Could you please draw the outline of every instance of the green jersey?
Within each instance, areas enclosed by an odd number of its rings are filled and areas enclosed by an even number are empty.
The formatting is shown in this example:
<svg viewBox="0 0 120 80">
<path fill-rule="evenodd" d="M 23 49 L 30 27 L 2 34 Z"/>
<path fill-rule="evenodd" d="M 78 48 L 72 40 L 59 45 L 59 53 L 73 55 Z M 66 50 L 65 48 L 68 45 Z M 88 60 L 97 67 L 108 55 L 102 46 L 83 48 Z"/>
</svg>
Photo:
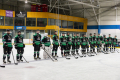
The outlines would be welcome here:
<svg viewBox="0 0 120 80">
<path fill-rule="evenodd" d="M 97 44 L 101 44 L 102 38 L 101 36 L 97 36 L 96 39 L 97 37 Z"/>
<path fill-rule="evenodd" d="M 96 44 L 97 37 L 95 36 L 93 36 L 93 43 Z"/>
<path fill-rule="evenodd" d="M 60 44 L 66 46 L 66 42 L 67 40 L 65 36 L 61 36 L 60 39 Z"/>
<path fill-rule="evenodd" d="M 87 45 L 87 42 L 86 37 L 82 37 L 80 38 L 81 40 L 81 45 Z"/>
<path fill-rule="evenodd" d="M 23 47 L 23 36 L 21 35 L 17 35 L 14 40 L 15 45 L 17 45 L 17 47 Z"/>
<path fill-rule="evenodd" d="M 69 45 L 72 45 L 72 39 L 70 35 L 68 35 L 66 36 L 67 42 Z"/>
<path fill-rule="evenodd" d="M 53 37 L 53 45 L 59 45 L 58 40 L 58 36 L 57 35 L 53 35 L 52 39 Z"/>
<path fill-rule="evenodd" d="M 90 44 L 94 44 L 93 39 L 93 37 L 91 35 L 89 38 L 89 42 Z"/>
<path fill-rule="evenodd" d="M 42 42 L 45 46 L 49 47 L 51 45 L 50 38 L 46 36 L 44 36 L 42 40 Z"/>
<path fill-rule="evenodd" d="M 107 38 L 103 38 L 105 44 L 108 44 Z"/>
<path fill-rule="evenodd" d="M 109 37 L 107 38 L 108 44 L 112 44 L 112 39 L 113 41 L 112 37 Z"/>
<path fill-rule="evenodd" d="M 76 43 L 77 41 L 75 36 L 73 36 L 72 39 L 72 45 L 75 45 L 76 47 Z"/>
<path fill-rule="evenodd" d="M 113 43 L 111 44 L 116 45 L 117 43 L 117 38 L 113 38 L 112 42 L 113 40 Z"/>
<path fill-rule="evenodd" d="M 40 45 L 41 43 L 41 35 L 36 33 L 35 34 L 34 36 L 33 34 L 33 43 L 37 44 L 35 45 Z"/>
<path fill-rule="evenodd" d="M 7 34 L 4 34 L 2 38 L 3 46 L 4 47 L 6 43 L 8 46 L 8 47 L 12 47 L 12 36 L 11 35 L 6 33 Z"/>
<path fill-rule="evenodd" d="M 79 45 L 80 45 L 80 37 L 78 36 L 74 37 L 76 38 L 76 44 Z"/>
</svg>

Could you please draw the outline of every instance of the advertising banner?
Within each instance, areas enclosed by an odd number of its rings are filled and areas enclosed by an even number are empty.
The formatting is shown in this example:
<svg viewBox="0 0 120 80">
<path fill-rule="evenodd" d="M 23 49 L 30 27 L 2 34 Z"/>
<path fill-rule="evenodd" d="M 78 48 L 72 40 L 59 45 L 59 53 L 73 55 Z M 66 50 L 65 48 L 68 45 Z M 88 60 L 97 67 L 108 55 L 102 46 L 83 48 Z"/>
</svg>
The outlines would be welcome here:
<svg viewBox="0 0 120 80">
<path fill-rule="evenodd" d="M 27 12 L 16 11 L 15 13 L 15 17 L 27 17 Z"/>
<path fill-rule="evenodd" d="M 13 17 L 13 11 L 7 10 L 6 11 L 6 16 L 9 17 Z"/>
<path fill-rule="evenodd" d="M 19 30 L 26 30 L 26 26 L 14 26 L 14 29 Z"/>
</svg>

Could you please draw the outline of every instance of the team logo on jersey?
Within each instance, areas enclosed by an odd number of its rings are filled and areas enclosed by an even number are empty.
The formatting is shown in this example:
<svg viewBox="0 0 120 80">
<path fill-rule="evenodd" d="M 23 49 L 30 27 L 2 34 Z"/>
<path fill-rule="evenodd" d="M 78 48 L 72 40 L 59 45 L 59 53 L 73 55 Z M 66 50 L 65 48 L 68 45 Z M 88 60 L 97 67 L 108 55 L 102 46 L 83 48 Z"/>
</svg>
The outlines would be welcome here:
<svg viewBox="0 0 120 80">
<path fill-rule="evenodd" d="M 101 40 L 99 39 L 98 39 L 99 41 Z"/>
<path fill-rule="evenodd" d="M 85 41 L 85 39 L 82 40 Z"/>
<path fill-rule="evenodd" d="M 63 38 L 63 41 L 65 41 L 65 38 Z"/>
<path fill-rule="evenodd" d="M 22 38 L 19 38 L 19 42 L 22 42 Z"/>
<path fill-rule="evenodd" d="M 38 36 L 37 40 L 40 40 L 40 37 Z"/>
<path fill-rule="evenodd" d="M 95 39 L 96 41 L 96 38 Z"/>
<path fill-rule="evenodd" d="M 72 40 L 70 36 L 69 38 L 70 42 Z"/>
<path fill-rule="evenodd" d="M 11 40 L 12 39 L 11 36 L 8 36 L 8 40 Z"/>
<path fill-rule="evenodd" d="M 78 39 L 77 37 L 77 41 L 80 41 L 79 37 Z"/>
<path fill-rule="evenodd" d="M 58 40 L 58 36 L 56 36 L 56 40 Z"/>
<path fill-rule="evenodd" d="M 48 43 L 50 40 L 50 38 L 48 36 L 47 39 Z"/>
</svg>

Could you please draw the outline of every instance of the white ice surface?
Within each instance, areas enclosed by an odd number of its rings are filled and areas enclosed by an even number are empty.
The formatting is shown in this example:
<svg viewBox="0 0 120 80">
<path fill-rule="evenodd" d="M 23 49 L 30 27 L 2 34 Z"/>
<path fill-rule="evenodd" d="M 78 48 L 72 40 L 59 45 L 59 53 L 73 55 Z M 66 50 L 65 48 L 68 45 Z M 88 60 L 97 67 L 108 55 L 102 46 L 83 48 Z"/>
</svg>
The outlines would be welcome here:
<svg viewBox="0 0 120 80">
<path fill-rule="evenodd" d="M 0 80 L 120 80 L 120 53 L 115 53 L 107 54 L 99 53 L 99 55 L 92 57 L 88 57 L 88 56 L 84 58 L 74 59 L 74 57 L 71 57 L 71 60 L 66 60 L 65 58 L 61 58 L 57 59 L 60 61 L 56 62 L 52 62 L 51 60 L 46 60 L 34 61 L 33 56 L 33 46 L 31 45 L 26 45 L 24 56 L 30 63 L 20 63 L 17 65 L 11 64 L 13 65 L 6 65 L 5 69 L 0 67 Z M 3 52 L 2 45 L 0 45 L 0 64 L 4 64 L 2 62 L 2 58 Z M 14 49 L 13 48 L 14 56 L 16 55 L 16 50 Z M 13 64 L 13 59 L 11 54 L 11 60 Z M 43 55 L 42 56 L 43 50 L 41 50 L 41 58 Z M 60 55 L 60 49 L 59 51 L 59 57 Z"/>
</svg>

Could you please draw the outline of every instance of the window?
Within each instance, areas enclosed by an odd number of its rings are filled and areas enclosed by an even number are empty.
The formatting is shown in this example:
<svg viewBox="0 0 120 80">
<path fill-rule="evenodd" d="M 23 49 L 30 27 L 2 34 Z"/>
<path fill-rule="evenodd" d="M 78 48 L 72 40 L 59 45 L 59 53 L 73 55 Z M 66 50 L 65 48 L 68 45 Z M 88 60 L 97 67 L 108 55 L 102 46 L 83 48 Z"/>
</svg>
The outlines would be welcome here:
<svg viewBox="0 0 120 80">
<path fill-rule="evenodd" d="M 13 26 L 13 17 L 5 17 L 5 26 Z"/>
<path fill-rule="evenodd" d="M 26 26 L 36 26 L 36 18 L 26 18 Z"/>
<path fill-rule="evenodd" d="M 58 20 L 56 20 L 56 25 L 60 27 L 58 28 L 61 28 L 61 20 L 56 19 Z"/>
<path fill-rule="evenodd" d="M 55 19 L 48 19 L 48 25 L 57 25 L 55 23 Z"/>
<path fill-rule="evenodd" d="M 68 21 L 62 20 L 62 28 L 67 28 L 67 22 Z"/>
<path fill-rule="evenodd" d="M 79 29 L 79 22 L 74 22 L 74 29 Z"/>
<path fill-rule="evenodd" d="M 84 23 L 80 22 L 79 23 L 79 29 L 83 29 Z"/>
<path fill-rule="evenodd" d="M 74 29 L 73 28 L 73 22 L 72 21 L 68 21 L 68 28 Z"/>
<path fill-rule="evenodd" d="M 37 18 L 37 26 L 40 27 L 45 27 L 47 24 L 47 18 Z"/>
<path fill-rule="evenodd" d="M 0 16 L 0 25 L 4 25 L 4 17 L 2 16 Z"/>
<path fill-rule="evenodd" d="M 15 17 L 15 26 L 25 26 L 25 18 Z"/>
</svg>

